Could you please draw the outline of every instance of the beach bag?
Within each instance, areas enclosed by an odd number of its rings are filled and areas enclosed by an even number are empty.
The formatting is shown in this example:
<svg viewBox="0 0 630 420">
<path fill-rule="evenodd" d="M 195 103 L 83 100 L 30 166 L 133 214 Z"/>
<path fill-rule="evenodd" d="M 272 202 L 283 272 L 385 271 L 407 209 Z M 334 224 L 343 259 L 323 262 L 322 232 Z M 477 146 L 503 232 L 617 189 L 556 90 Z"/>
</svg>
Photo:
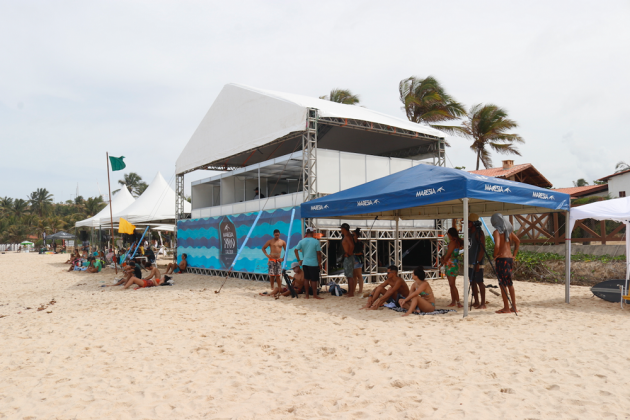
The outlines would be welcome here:
<svg viewBox="0 0 630 420">
<path fill-rule="evenodd" d="M 345 293 L 347 293 L 346 290 L 342 289 L 339 285 L 335 283 L 331 283 L 330 285 L 329 283 L 329 290 L 332 296 L 341 296 Z"/>
</svg>

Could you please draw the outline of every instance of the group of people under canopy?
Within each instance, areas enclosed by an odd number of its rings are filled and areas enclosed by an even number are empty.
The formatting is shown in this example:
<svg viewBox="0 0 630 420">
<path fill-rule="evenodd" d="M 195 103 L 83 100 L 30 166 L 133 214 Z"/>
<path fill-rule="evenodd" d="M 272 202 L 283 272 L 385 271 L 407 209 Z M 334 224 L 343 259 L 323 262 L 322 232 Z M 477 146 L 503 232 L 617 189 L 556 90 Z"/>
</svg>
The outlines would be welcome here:
<svg viewBox="0 0 630 420">
<path fill-rule="evenodd" d="M 487 253 L 485 236 L 482 230 L 482 224 L 478 215 L 471 213 L 468 219 L 469 243 L 467 248 L 456 228 L 448 229 L 448 249 L 439 262 L 444 266 L 450 289 L 451 301 L 447 307 L 462 307 L 455 279 L 460 274 L 464 251 L 469 253 L 469 277 L 472 287 L 475 308 L 486 309 L 486 290 L 484 282 L 484 260 L 488 258 L 496 274 L 501 292 L 504 307 L 495 312 L 502 314 L 517 312 L 516 299 L 512 278 L 514 260 L 518 253 L 520 241 L 513 231 L 512 225 L 499 212 L 491 216 L 491 224 L 496 229 L 493 233 L 494 251 L 492 257 Z M 435 296 L 422 267 L 415 268 L 412 273 L 413 283 L 410 288 L 400 275 L 397 265 L 390 265 L 387 269 L 387 278 L 369 294 L 364 309 L 375 310 L 384 306 L 406 309 L 404 316 L 414 313 L 435 311 Z M 293 276 L 288 276 L 292 281 L 290 286 L 297 293 L 303 293 L 308 300 L 310 293 L 314 298 L 321 299 L 318 293 L 322 263 L 321 246 L 319 240 L 314 238 L 315 228 L 306 227 L 305 236 L 294 249 L 297 261 L 292 263 Z M 361 232 L 359 228 L 351 232 L 348 223 L 341 224 L 343 255 L 343 271 L 348 283 L 347 297 L 355 296 L 357 284 L 361 295 L 363 287 L 362 271 L 364 264 L 364 246 L 361 240 Z M 275 229 L 273 238 L 266 242 L 262 249 L 267 258 L 271 292 L 260 293 L 260 295 L 273 297 L 288 296 L 292 294 L 288 287 L 282 285 L 282 264 L 286 256 L 286 242 L 280 238 L 280 231 Z"/>
</svg>

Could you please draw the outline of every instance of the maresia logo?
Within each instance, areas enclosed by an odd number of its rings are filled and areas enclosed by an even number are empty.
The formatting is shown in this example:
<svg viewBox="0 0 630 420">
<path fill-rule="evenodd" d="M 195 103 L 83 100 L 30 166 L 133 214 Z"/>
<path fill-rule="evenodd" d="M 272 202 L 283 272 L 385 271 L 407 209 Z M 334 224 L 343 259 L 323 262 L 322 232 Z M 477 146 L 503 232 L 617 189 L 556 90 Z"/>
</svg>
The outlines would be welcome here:
<svg viewBox="0 0 630 420">
<path fill-rule="evenodd" d="M 431 188 L 419 191 L 416 193 L 416 197 L 419 197 L 428 196 L 440 193 L 445 191 L 446 190 L 442 187 L 436 188 L 438 189 Z"/>
<path fill-rule="evenodd" d="M 555 197 L 552 195 L 548 195 L 547 193 L 541 192 L 533 192 L 533 197 L 545 200 L 555 200 Z"/>
<path fill-rule="evenodd" d="M 311 211 L 315 211 L 327 209 L 330 206 L 326 205 L 322 206 L 323 205 L 312 205 L 311 207 Z"/>
<path fill-rule="evenodd" d="M 359 201 L 357 202 L 357 206 L 371 206 L 377 204 L 378 204 L 381 202 L 377 199 L 373 200 L 365 200 Z"/>
<path fill-rule="evenodd" d="M 505 187 L 498 185 L 485 184 L 485 190 L 488 191 L 496 192 L 501 193 L 511 193 L 511 191 L 509 187 Z"/>
</svg>

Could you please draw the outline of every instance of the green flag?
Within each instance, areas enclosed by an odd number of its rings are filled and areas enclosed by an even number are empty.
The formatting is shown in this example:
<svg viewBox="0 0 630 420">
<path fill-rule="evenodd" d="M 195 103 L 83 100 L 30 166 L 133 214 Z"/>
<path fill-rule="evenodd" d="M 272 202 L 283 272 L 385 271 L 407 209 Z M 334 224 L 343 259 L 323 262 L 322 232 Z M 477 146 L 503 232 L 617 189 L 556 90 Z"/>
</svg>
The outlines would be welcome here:
<svg viewBox="0 0 630 420">
<path fill-rule="evenodd" d="M 110 156 L 109 158 L 110 160 L 112 171 L 114 171 L 123 170 L 126 166 L 126 165 L 123 160 L 126 157 L 122 156 L 118 158 Z"/>
</svg>

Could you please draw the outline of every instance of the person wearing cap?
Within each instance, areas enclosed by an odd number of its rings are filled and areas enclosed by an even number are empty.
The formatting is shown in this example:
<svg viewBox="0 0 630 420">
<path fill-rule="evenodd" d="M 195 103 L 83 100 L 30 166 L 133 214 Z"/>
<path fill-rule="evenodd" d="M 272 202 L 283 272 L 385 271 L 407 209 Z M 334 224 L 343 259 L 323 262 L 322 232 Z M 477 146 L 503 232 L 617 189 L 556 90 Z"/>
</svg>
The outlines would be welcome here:
<svg viewBox="0 0 630 420">
<path fill-rule="evenodd" d="M 344 297 L 354 297 L 357 281 L 354 274 L 355 261 L 354 254 L 355 243 L 352 235 L 350 232 L 350 227 L 347 223 L 343 223 L 340 228 L 343 236 L 342 243 L 344 252 L 343 259 L 343 267 L 344 275 L 347 279 L 348 285 L 348 292 Z"/>
<path fill-rule="evenodd" d="M 313 237 L 314 232 L 314 228 L 308 226 L 305 231 L 305 237 L 297 245 L 295 249 L 296 258 L 301 266 L 304 273 L 304 289 L 307 300 L 309 297 L 309 287 L 312 291 L 314 299 L 323 299 L 318 296 L 317 291 L 320 279 L 320 271 L 322 267 L 321 245 L 318 240 Z M 299 251 L 301 251 L 303 255 L 303 259 L 300 259 Z"/>
<path fill-rule="evenodd" d="M 471 213 L 468 218 L 469 238 L 468 248 L 469 280 L 471 283 L 473 295 L 473 307 L 479 309 L 486 309 L 485 288 L 483 277 L 484 273 L 483 269 L 485 249 L 485 236 L 481 228 L 481 223 L 477 214 Z"/>
<path fill-rule="evenodd" d="M 292 262 L 291 268 L 295 274 L 292 276 L 288 275 L 289 278 L 293 280 L 292 285 L 296 293 L 299 294 L 303 292 L 304 284 L 304 272 L 302 271 L 298 262 Z M 278 286 L 269 293 L 265 292 L 258 294 L 261 296 L 276 297 L 276 300 L 280 296 L 284 296 L 286 297 L 292 295 L 288 287 L 284 287 Z"/>
<path fill-rule="evenodd" d="M 280 238 L 280 231 L 276 228 L 273 232 L 273 238 L 267 241 L 262 248 L 263 252 L 268 259 L 268 274 L 269 276 L 271 289 L 274 289 L 274 280 L 277 284 L 277 287 L 280 288 L 282 283 L 281 278 L 282 263 L 283 261 L 282 252 L 283 248 L 286 256 L 286 242 Z M 268 253 L 265 249 L 270 248 Z"/>
</svg>

